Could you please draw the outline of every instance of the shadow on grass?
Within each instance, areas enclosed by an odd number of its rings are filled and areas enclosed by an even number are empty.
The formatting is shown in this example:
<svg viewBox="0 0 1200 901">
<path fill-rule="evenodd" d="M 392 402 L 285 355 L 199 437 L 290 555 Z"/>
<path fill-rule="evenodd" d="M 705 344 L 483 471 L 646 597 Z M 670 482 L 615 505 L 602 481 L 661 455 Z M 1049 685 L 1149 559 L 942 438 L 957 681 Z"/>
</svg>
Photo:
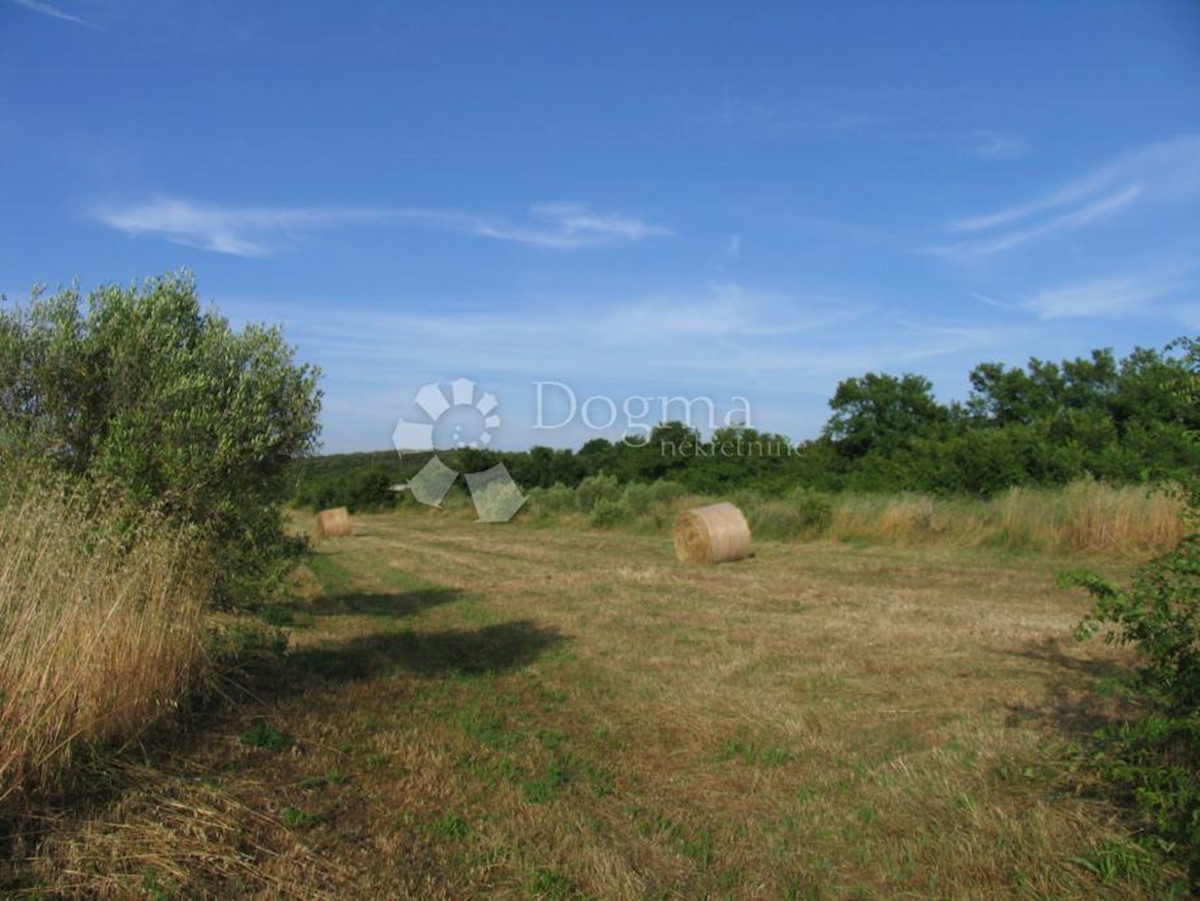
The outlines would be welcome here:
<svg viewBox="0 0 1200 901">
<path fill-rule="evenodd" d="M 1110 725 L 1120 717 L 1122 691 L 1133 677 L 1131 670 L 1112 660 L 1083 659 L 1066 654 L 1056 640 L 1047 640 L 1015 652 L 1015 656 L 1047 666 L 1049 670 L 1044 701 L 1037 705 L 1021 704 L 1009 706 L 1009 724 L 1014 725 L 1021 722 L 1038 721 L 1074 739 L 1089 739 L 1097 729 Z"/>
<path fill-rule="evenodd" d="M 307 610 L 315 616 L 360 615 L 388 617 L 400 617 L 413 615 L 425 609 L 452 602 L 461 598 L 464 594 L 460 589 L 441 587 L 432 587 L 408 592 L 382 593 L 354 592 L 321 596 L 309 602 Z"/>
<path fill-rule="evenodd" d="M 567 640 L 557 630 L 541 627 L 529 621 L 520 620 L 469 630 L 451 630 L 435 632 L 405 632 L 358 637 L 338 646 L 301 649 L 289 655 L 289 668 L 336 681 L 357 680 L 392 671 L 405 671 L 423 676 L 472 675 L 507 671 L 527 665 L 552 648 Z"/>
</svg>

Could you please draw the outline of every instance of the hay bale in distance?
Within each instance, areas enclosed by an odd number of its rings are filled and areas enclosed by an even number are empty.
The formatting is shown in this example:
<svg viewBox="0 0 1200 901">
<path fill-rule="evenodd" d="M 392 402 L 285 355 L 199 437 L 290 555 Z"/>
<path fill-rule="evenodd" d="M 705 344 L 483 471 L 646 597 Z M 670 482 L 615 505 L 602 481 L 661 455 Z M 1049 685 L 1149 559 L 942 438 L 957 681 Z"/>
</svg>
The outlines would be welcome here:
<svg viewBox="0 0 1200 901">
<path fill-rule="evenodd" d="M 317 513 L 316 520 L 315 534 L 318 539 L 349 536 L 354 533 L 347 507 L 339 507 L 323 510 Z"/>
<path fill-rule="evenodd" d="M 724 502 L 691 509 L 679 515 L 675 524 L 675 547 L 678 560 L 685 563 L 712 564 L 737 561 L 750 555 L 751 536 L 748 524 L 740 509 L 731 503 Z"/>
</svg>

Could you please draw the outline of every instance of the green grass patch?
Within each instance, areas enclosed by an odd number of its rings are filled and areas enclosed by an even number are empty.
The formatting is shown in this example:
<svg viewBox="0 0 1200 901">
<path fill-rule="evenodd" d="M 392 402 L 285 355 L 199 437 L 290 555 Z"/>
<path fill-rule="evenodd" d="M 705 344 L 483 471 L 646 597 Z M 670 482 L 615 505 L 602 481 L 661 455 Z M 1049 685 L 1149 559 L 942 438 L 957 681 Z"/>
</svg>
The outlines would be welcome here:
<svg viewBox="0 0 1200 901">
<path fill-rule="evenodd" d="M 319 820 L 315 815 L 294 807 L 288 806 L 283 809 L 280 814 L 280 821 L 284 827 L 290 830 L 301 830 L 313 826 Z"/>
<path fill-rule="evenodd" d="M 294 744 L 294 740 L 291 736 L 277 730 L 264 721 L 259 721 L 239 736 L 241 741 L 245 746 L 277 752 L 288 749 Z"/>
</svg>

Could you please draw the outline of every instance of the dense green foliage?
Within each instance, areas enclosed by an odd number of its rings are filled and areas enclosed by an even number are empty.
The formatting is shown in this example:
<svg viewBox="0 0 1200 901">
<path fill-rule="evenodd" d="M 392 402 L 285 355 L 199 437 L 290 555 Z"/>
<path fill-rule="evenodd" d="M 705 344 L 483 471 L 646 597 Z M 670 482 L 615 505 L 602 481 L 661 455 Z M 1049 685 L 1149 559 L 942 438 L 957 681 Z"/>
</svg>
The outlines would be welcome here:
<svg viewBox="0 0 1200 901">
<path fill-rule="evenodd" d="M 1082 638 L 1104 628 L 1107 641 L 1135 646 L 1141 660 L 1134 684 L 1135 715 L 1102 731 L 1097 759 L 1101 774 L 1130 796 L 1167 852 L 1187 862 L 1194 888 L 1200 888 L 1200 648 L 1200 531 L 1193 530 L 1174 550 L 1144 566 L 1128 588 L 1119 587 L 1091 573 L 1072 573 L 1065 582 L 1086 588 L 1094 597 L 1094 609 L 1079 629 Z M 1200 492 L 1193 492 L 1193 526 L 1200 511 Z"/>
<path fill-rule="evenodd" d="M 396 503 L 397 497 L 390 489 L 400 472 L 394 451 L 377 454 L 358 454 L 319 458 L 304 461 L 299 467 L 292 499 L 295 504 L 315 510 L 346 506 L 353 513 L 376 511 L 389 508 Z M 409 476 L 415 474 L 416 468 L 406 467 L 404 471 Z"/>
<path fill-rule="evenodd" d="M 801 486 L 820 491 L 915 491 L 986 496 L 1013 486 L 1052 487 L 1089 477 L 1120 485 L 1183 478 L 1197 469 L 1197 453 L 1187 435 L 1200 427 L 1200 395 L 1183 390 L 1197 342 L 1184 338 L 1163 350 L 1139 349 L 1120 361 L 1108 350 L 1097 350 L 1088 357 L 1054 363 L 1032 359 L 1024 369 L 984 362 L 970 373 L 971 393 L 964 402 L 939 403 L 927 378 L 870 373 L 841 382 L 830 402 L 831 416 L 820 437 L 800 444 L 749 428 L 720 428 L 706 440 L 683 423 L 665 423 L 654 429 L 648 441 L 633 445 L 594 438 L 577 450 L 536 447 L 521 453 L 469 450 L 441 454 L 448 466 L 461 472 L 477 472 L 503 462 L 522 489 L 576 486 L 602 473 L 622 484 L 673 481 L 698 494 L 722 494 L 745 488 L 776 494 Z M 385 453 L 307 460 L 297 475 L 296 502 L 313 507 L 347 505 L 358 509 L 383 508 L 396 502 L 386 485 L 408 479 L 424 461 Z"/>
<path fill-rule="evenodd" d="M 76 289 L 47 297 L 36 294 L 27 306 L 0 308 L 0 456 L 6 469 L 47 467 L 94 491 L 95 502 L 117 501 L 123 509 L 147 510 L 199 533 L 222 563 L 218 594 L 221 599 L 249 598 L 279 578 L 292 543 L 284 536 L 280 506 L 291 490 L 286 476 L 290 462 L 313 449 L 320 405 L 316 369 L 298 364 L 278 329 L 250 325 L 239 332 L 214 310 L 203 310 L 193 280 L 187 274 L 158 278 L 127 288 L 115 285 L 97 288 L 84 300 Z"/>
<path fill-rule="evenodd" d="M 1176 548 L 1141 568 L 1127 589 L 1085 571 L 1067 576 L 1066 583 L 1085 587 L 1094 598 L 1094 608 L 1079 628 L 1081 638 L 1103 630 L 1107 641 L 1134 646 L 1141 660 L 1134 685 L 1137 711 L 1130 719 L 1101 732 L 1100 767 L 1105 776 L 1129 792 L 1168 852 L 1187 862 L 1193 889 L 1200 889 L 1200 477 L 1185 481 L 1188 531 Z M 1200 397 L 1200 342 L 1181 342 L 1190 371 L 1176 382 L 1176 391 L 1190 403 Z M 1200 451 L 1200 435 L 1192 435 L 1196 448 Z"/>
</svg>

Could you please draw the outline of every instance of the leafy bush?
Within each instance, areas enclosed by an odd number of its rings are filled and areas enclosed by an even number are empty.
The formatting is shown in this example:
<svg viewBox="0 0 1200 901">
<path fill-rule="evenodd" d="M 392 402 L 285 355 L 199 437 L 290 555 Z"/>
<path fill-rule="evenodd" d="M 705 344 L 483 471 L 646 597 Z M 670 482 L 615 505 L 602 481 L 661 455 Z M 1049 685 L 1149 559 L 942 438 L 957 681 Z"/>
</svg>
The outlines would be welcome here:
<svg viewBox="0 0 1200 901">
<path fill-rule="evenodd" d="M 686 493 L 686 489 L 677 483 L 666 481 L 658 481 L 650 483 L 635 482 L 626 485 L 621 494 L 622 502 L 633 517 L 640 517 L 666 506 Z"/>
<path fill-rule="evenodd" d="M 808 523 L 807 518 L 803 512 L 785 501 L 763 502 L 754 510 L 749 518 L 752 531 L 756 537 L 785 540 L 803 537 L 810 537 L 817 534 Z"/>
<path fill-rule="evenodd" d="M 1137 717 L 1101 732 L 1100 771 L 1121 789 L 1129 791 L 1148 823 L 1165 841 L 1165 849 L 1187 863 L 1193 888 L 1200 888 L 1200 721 L 1200 484 L 1188 490 L 1190 531 L 1172 551 L 1141 567 L 1129 588 L 1121 588 L 1088 571 L 1068 574 L 1063 582 L 1085 588 L 1094 598 L 1094 608 L 1078 628 L 1081 639 L 1103 630 L 1106 641 L 1135 646 L 1142 661 L 1136 675 L 1141 704 Z"/>
<path fill-rule="evenodd" d="M 742 488 L 730 494 L 729 501 L 749 516 L 762 504 L 767 500 L 759 489 L 752 488 Z"/>
<path fill-rule="evenodd" d="M 780 501 L 773 502 L 762 502 L 746 511 L 748 520 L 752 533 L 756 538 L 769 539 L 791 539 L 800 533 L 800 517 L 795 509 Z"/>
<path fill-rule="evenodd" d="M 601 473 L 585 478 L 575 490 L 575 499 L 577 510 L 586 513 L 590 513 L 600 500 L 616 501 L 620 496 L 622 490 L 615 476 Z"/>
<path fill-rule="evenodd" d="M 799 534 L 811 536 L 819 535 L 827 531 L 832 524 L 834 513 L 833 505 L 826 497 L 806 489 L 798 489 L 789 495 L 787 500 L 794 508 L 799 518 L 800 528 Z"/>
<path fill-rule="evenodd" d="M 592 508 L 589 518 L 590 525 L 602 528 L 607 528 L 627 521 L 633 518 L 633 514 L 629 507 L 622 501 L 604 497 L 598 500 Z"/>
<path fill-rule="evenodd" d="M 811 538 L 822 534 L 829 529 L 834 516 L 833 506 L 826 498 L 805 489 L 799 489 L 778 500 L 767 500 L 759 492 L 743 490 L 733 494 L 733 502 L 743 510 L 754 534 L 758 537 L 784 540 L 805 537 Z"/>
<path fill-rule="evenodd" d="M 289 462 L 313 449 L 320 405 L 316 368 L 298 364 L 278 329 L 252 325 L 237 333 L 215 310 L 203 310 L 192 277 L 184 275 L 159 277 L 128 288 L 115 285 L 97 288 L 84 301 L 74 288 L 46 298 L 37 293 L 25 308 L 0 309 L 0 465 L 37 461 L 93 490 L 94 506 L 116 502 L 125 510 L 154 512 L 168 521 L 191 528 L 210 545 L 223 563 L 216 593 L 223 599 L 250 599 L 279 581 L 297 547 L 284 534 L 281 513 Z"/>
<path fill-rule="evenodd" d="M 530 492 L 528 507 L 535 515 L 544 515 L 576 509 L 576 495 L 573 489 L 561 483 L 557 483 L 548 488 L 535 488 Z"/>
<path fill-rule="evenodd" d="M 649 512 L 655 504 L 654 492 L 651 486 L 643 483 L 631 483 L 626 486 L 621 495 L 621 503 L 629 512 L 632 517 L 642 516 Z"/>
<path fill-rule="evenodd" d="M 682 485 L 676 482 L 662 480 L 649 485 L 649 492 L 653 503 L 657 505 L 667 505 L 686 495 L 687 489 Z"/>
<path fill-rule="evenodd" d="M 374 512 L 395 508 L 398 496 L 390 489 L 396 481 L 395 473 L 384 467 L 372 466 L 345 471 L 306 477 L 298 487 L 293 499 L 295 505 L 315 510 L 346 506 L 351 513 Z"/>
</svg>

